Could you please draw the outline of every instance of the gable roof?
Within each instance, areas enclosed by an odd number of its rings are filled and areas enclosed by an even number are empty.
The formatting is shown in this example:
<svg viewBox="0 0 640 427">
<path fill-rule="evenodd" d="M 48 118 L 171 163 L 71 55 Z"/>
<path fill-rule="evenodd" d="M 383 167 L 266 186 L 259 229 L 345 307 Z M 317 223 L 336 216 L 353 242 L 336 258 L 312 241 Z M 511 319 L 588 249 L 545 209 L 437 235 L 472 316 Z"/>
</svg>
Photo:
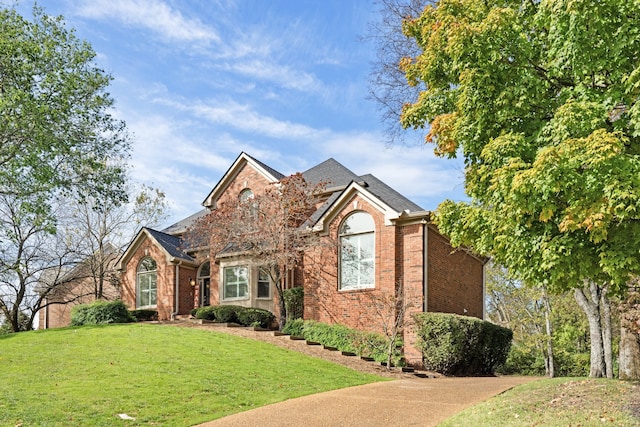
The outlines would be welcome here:
<svg viewBox="0 0 640 427">
<path fill-rule="evenodd" d="M 210 212 L 210 209 L 204 208 L 193 214 L 177 222 L 162 230 L 162 232 L 167 234 L 174 235 L 180 235 L 185 233 L 189 227 L 193 225 L 196 221 Z"/>
<path fill-rule="evenodd" d="M 195 265 L 196 260 L 181 249 L 182 239 L 179 237 L 155 230 L 149 228 L 143 227 L 137 234 L 118 261 L 117 266 L 117 270 L 123 270 L 125 265 L 141 244 L 145 239 L 149 239 L 160 249 L 164 252 L 168 262 L 183 261 L 189 264 Z"/>
<path fill-rule="evenodd" d="M 362 181 L 366 183 L 367 190 L 378 197 L 392 208 L 398 212 L 407 211 L 415 212 L 416 211 L 424 211 L 424 209 L 401 194 L 371 174 L 361 176 Z"/>
<path fill-rule="evenodd" d="M 302 173 L 305 180 L 314 185 L 326 180 L 328 188 L 335 187 L 344 187 L 353 181 L 360 181 L 360 177 L 331 157 L 329 159 L 317 165 Z"/>
<path fill-rule="evenodd" d="M 208 208 L 215 208 L 216 202 L 233 180 L 244 167 L 245 165 L 249 164 L 259 173 L 263 176 L 270 182 L 276 182 L 284 178 L 283 174 L 268 166 L 242 151 L 241 153 L 216 185 L 203 201 L 202 205 Z"/>
</svg>

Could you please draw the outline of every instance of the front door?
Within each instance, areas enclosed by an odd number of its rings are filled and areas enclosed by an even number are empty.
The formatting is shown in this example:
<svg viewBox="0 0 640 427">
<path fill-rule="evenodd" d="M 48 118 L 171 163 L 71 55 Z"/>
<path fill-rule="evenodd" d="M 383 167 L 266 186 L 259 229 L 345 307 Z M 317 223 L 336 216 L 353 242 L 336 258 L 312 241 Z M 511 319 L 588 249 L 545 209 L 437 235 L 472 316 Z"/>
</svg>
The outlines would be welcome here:
<svg viewBox="0 0 640 427">
<path fill-rule="evenodd" d="M 210 304 L 210 278 L 203 278 L 201 282 L 201 294 L 202 296 L 201 301 L 201 305 L 204 306 L 209 306 Z"/>
</svg>

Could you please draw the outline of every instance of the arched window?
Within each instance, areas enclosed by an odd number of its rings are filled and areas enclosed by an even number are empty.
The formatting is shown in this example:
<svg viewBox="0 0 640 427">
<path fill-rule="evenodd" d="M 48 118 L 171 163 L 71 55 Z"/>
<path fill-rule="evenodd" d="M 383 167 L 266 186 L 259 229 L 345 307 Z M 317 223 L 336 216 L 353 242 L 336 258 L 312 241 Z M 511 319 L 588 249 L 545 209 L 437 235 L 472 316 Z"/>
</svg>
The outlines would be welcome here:
<svg viewBox="0 0 640 427">
<path fill-rule="evenodd" d="M 254 198 L 254 194 L 252 190 L 248 188 L 243 189 L 238 196 L 240 203 L 244 203 Z"/>
<path fill-rule="evenodd" d="M 145 257 L 140 262 L 137 269 L 136 300 L 136 304 L 137 308 L 146 307 L 155 307 L 157 303 L 157 263 L 150 257 Z"/>
<path fill-rule="evenodd" d="M 374 273 L 375 271 L 375 241 L 374 237 L 375 229 L 375 224 L 373 218 L 368 213 L 359 211 L 352 214 L 347 217 L 342 224 L 339 230 L 340 246 L 340 279 L 339 286 L 341 290 L 369 288 L 375 287 Z"/>
<path fill-rule="evenodd" d="M 198 283 L 201 288 L 201 305 L 206 306 L 210 305 L 210 262 L 206 260 L 200 267 L 197 275 L 198 279 Z"/>
</svg>

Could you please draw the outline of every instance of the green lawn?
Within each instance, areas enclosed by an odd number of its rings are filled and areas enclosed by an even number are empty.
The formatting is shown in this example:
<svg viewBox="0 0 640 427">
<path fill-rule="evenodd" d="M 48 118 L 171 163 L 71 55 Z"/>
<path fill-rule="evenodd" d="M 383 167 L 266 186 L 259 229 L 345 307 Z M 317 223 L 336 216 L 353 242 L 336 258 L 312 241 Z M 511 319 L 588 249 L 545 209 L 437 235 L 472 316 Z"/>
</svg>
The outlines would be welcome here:
<svg viewBox="0 0 640 427">
<path fill-rule="evenodd" d="M 264 405 L 304 395 L 382 380 L 382 378 L 361 373 L 264 343 L 225 334 L 193 329 L 153 325 L 131 324 L 38 331 L 0 336 L 0 426 L 125 426 L 147 425 L 188 426 Z M 117 416 L 122 413 L 134 417 L 136 421 L 122 421 Z"/>
<path fill-rule="evenodd" d="M 459 426 L 492 427 L 496 426 L 507 427 L 534 426 L 557 427 L 574 426 L 578 427 L 601 426 L 631 427 L 640 425 L 640 385 L 636 382 L 627 382 L 616 380 L 576 378 L 557 378 L 537 381 L 517 387 L 482 403 L 469 408 L 442 423 L 437 427 L 455 427 Z"/>
</svg>

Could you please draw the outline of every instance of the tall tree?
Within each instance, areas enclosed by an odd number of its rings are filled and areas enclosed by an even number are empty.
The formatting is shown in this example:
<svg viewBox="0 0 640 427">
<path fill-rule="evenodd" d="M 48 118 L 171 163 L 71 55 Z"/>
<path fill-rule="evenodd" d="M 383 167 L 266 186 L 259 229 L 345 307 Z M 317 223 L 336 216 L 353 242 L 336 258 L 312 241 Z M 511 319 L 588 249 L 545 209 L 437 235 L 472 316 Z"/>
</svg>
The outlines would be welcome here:
<svg viewBox="0 0 640 427">
<path fill-rule="evenodd" d="M 75 258 L 73 251 L 60 236 L 55 233 L 54 212 L 31 209 L 30 203 L 17 203 L 16 196 L 0 194 L 0 310 L 11 330 L 15 332 L 32 329 L 33 322 L 43 299 L 56 288 L 60 289 L 68 284 L 64 276 L 73 266 Z"/>
<path fill-rule="evenodd" d="M 321 243 L 316 233 L 311 233 L 304 224 L 315 210 L 320 200 L 326 183 L 312 184 L 306 181 L 302 174 L 296 173 L 268 186 L 265 191 L 245 199 L 234 199 L 225 201 L 207 215 L 198 220 L 194 226 L 189 229 L 186 235 L 187 246 L 196 248 L 206 246 L 213 257 L 223 252 L 232 253 L 244 257 L 267 272 L 277 292 L 280 327 L 284 326 L 286 319 L 286 306 L 283 294 L 287 273 L 301 267 L 303 253 L 308 248 L 315 247 Z"/>
<path fill-rule="evenodd" d="M 376 0 L 378 19 L 371 21 L 364 39 L 374 44 L 376 56 L 371 65 L 369 93 L 368 97 L 376 103 L 380 111 L 382 121 L 385 125 L 384 132 L 390 144 L 403 144 L 408 141 L 406 129 L 401 126 L 400 117 L 404 105 L 408 102 L 416 102 L 421 89 L 420 85 L 412 86 L 407 85 L 405 75 L 398 65 L 403 58 L 417 56 L 420 52 L 419 47 L 414 40 L 406 37 L 402 32 L 402 23 L 405 18 L 419 15 L 427 4 L 433 4 L 435 0 Z M 410 135 L 415 137 L 419 140 L 419 135 Z"/>
<path fill-rule="evenodd" d="M 585 0 L 530 1 L 526 0 L 440 0 L 436 6 L 427 6 L 423 13 L 403 22 L 404 33 L 419 45 L 421 53 L 400 62 L 410 85 L 424 84 L 418 100 L 404 106 L 401 123 L 408 128 L 428 128 L 426 140 L 435 144 L 437 154 L 452 157 L 463 154 L 466 163 L 465 180 L 470 203 L 445 202 L 438 208 L 438 224 L 456 245 L 464 244 L 483 254 L 489 254 L 525 282 L 543 284 L 551 291 L 574 290 L 589 319 L 592 341 L 591 376 L 612 376 L 608 295 L 624 293 L 631 276 L 640 272 L 640 162 L 640 30 L 640 1 L 600 0 L 597 5 Z"/>
<path fill-rule="evenodd" d="M 106 201 L 122 199 L 121 187 L 124 181 L 122 163 L 112 161 L 127 157 L 129 146 L 124 123 L 115 119 L 110 113 L 114 101 L 106 90 L 111 80 L 110 76 L 94 64 L 95 53 L 87 42 L 77 39 L 72 30 L 66 30 L 64 18 L 48 16 L 41 8 L 34 7 L 32 20 L 25 19 L 13 9 L 0 8 L 0 194 L 22 195 L 39 195 L 38 203 L 49 203 L 48 197 L 57 191 L 82 187 L 85 192 Z"/>
<path fill-rule="evenodd" d="M 46 280 L 52 290 L 65 282 L 65 272 L 75 260 L 74 253 L 59 232 L 59 200 L 80 194 L 99 202 L 100 208 L 126 202 L 126 192 L 122 191 L 125 181 L 123 165 L 129 151 L 129 143 L 124 123 L 114 118 L 110 113 L 114 102 L 106 90 L 111 80 L 110 76 L 95 65 L 95 53 L 87 42 L 79 40 L 72 30 L 67 29 L 63 18 L 48 16 L 40 7 L 34 7 L 32 20 L 24 19 L 15 9 L 2 7 L 0 13 L 0 308 L 14 330 L 19 330 L 18 314 L 26 310 L 30 326 L 37 311 L 38 300 L 46 297 L 47 291 L 35 292 L 35 282 Z"/>
<path fill-rule="evenodd" d="M 167 207 L 164 193 L 157 189 L 145 185 L 137 186 L 129 185 L 129 203 L 120 203 L 111 205 L 107 208 L 102 206 L 100 202 L 91 196 L 80 197 L 82 203 L 73 202 L 65 207 L 65 211 L 60 221 L 68 240 L 72 241 L 77 259 L 85 265 L 83 276 L 78 278 L 89 279 L 92 283 L 92 297 L 96 299 L 103 299 L 105 295 L 105 285 L 113 279 L 113 267 L 117 259 L 130 241 L 130 237 L 142 227 L 155 227 L 166 218 Z"/>
</svg>

